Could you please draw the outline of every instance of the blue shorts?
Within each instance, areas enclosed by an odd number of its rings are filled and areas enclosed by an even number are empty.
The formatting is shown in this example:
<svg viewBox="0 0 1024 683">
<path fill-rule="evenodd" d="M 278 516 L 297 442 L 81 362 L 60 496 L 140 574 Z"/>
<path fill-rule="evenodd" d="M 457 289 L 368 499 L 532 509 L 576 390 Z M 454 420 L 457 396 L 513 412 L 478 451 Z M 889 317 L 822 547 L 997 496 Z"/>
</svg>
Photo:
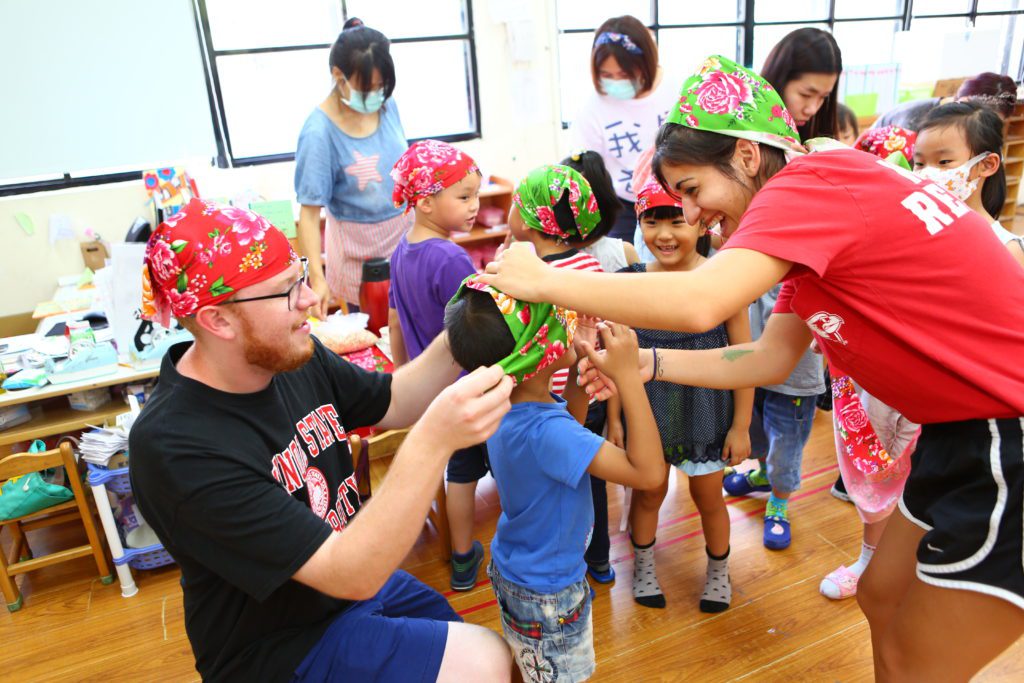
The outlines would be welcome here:
<svg viewBox="0 0 1024 683">
<path fill-rule="evenodd" d="M 524 680 L 529 683 L 572 683 L 589 679 L 596 667 L 593 634 L 590 589 L 585 578 L 554 594 L 539 593 L 511 582 L 502 577 L 492 562 L 487 568 L 498 603 L 504 638 L 511 648 Z"/>
<path fill-rule="evenodd" d="M 462 621 L 443 596 L 404 571 L 396 571 L 373 598 L 356 603 L 336 618 L 296 670 L 292 682 L 345 681 L 372 680 L 382 682 L 436 681 L 447 642 L 448 623 Z"/>
<path fill-rule="evenodd" d="M 750 432 L 752 456 L 767 461 L 767 477 L 773 488 L 782 493 L 792 493 L 800 488 L 803 451 L 810 435 L 816 408 L 816 396 L 792 396 L 760 388 L 756 388 Z"/>
</svg>

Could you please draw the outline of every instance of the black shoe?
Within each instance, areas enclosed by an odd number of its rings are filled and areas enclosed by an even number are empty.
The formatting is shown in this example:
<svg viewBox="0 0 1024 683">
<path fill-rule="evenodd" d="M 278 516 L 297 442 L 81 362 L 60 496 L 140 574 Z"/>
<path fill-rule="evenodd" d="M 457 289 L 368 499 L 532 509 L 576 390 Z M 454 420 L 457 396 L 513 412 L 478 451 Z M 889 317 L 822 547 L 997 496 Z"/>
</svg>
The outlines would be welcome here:
<svg viewBox="0 0 1024 683">
<path fill-rule="evenodd" d="M 841 475 L 839 475 L 830 492 L 835 498 L 848 503 L 853 503 L 847 491 Z"/>
</svg>

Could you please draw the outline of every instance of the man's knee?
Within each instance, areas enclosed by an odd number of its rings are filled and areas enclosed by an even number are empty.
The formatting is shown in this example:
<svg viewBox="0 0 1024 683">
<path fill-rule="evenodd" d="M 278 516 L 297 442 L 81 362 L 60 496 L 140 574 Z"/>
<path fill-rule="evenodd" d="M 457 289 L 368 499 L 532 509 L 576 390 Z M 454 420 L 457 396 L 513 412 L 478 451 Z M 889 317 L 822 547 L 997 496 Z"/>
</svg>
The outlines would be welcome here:
<svg viewBox="0 0 1024 683">
<path fill-rule="evenodd" d="M 513 663 L 511 652 L 502 637 L 494 631 L 480 626 L 461 623 L 449 623 L 445 652 L 439 674 L 439 681 L 458 681 L 473 680 L 503 682 L 511 680 L 511 674 Z"/>
</svg>

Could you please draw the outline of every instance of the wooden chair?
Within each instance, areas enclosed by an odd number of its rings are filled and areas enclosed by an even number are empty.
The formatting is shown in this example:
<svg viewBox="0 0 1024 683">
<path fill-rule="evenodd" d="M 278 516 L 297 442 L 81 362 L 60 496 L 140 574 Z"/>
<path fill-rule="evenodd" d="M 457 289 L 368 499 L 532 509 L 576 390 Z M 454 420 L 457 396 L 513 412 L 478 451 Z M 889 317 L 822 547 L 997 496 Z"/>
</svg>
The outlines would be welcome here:
<svg viewBox="0 0 1024 683">
<path fill-rule="evenodd" d="M 401 430 L 389 430 L 366 439 L 361 438 L 355 434 L 349 434 L 349 443 L 352 454 L 354 471 L 358 473 L 360 461 L 364 454 L 373 459 L 395 454 L 409 432 L 406 428 Z M 445 481 L 441 480 L 427 519 L 434 527 L 438 534 L 442 557 L 446 563 L 451 559 L 451 542 L 446 507 Z M 367 482 L 359 481 L 360 496 L 369 492 L 369 469 L 367 468 Z"/>
<path fill-rule="evenodd" d="M 114 579 L 102 546 L 93 515 L 78 475 L 78 469 L 70 444 L 63 441 L 58 449 L 37 453 L 23 453 L 11 455 L 0 460 L 0 482 L 5 482 L 11 478 L 54 467 L 65 466 L 74 499 L 21 517 L 0 521 L 0 531 L 6 527 L 12 534 L 12 551 L 9 558 L 0 550 L 0 587 L 6 600 L 8 610 L 12 612 L 21 608 L 23 599 L 13 577 L 23 573 L 86 556 L 93 555 L 103 583 L 110 584 Z M 85 529 L 88 540 L 87 544 L 33 558 L 25 533 L 26 532 L 70 521 L 80 520 Z"/>
</svg>

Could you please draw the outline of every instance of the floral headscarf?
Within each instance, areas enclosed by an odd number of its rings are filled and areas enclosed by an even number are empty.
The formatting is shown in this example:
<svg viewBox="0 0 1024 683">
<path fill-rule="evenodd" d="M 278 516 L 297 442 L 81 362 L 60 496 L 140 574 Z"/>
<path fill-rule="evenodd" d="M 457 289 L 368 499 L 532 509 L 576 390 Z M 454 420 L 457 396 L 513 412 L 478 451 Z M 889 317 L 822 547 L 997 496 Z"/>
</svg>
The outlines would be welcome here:
<svg viewBox="0 0 1024 683">
<path fill-rule="evenodd" d="M 801 145 L 795 122 L 786 108 L 780 95 L 764 78 L 727 58 L 715 55 L 706 59 L 699 71 L 684 82 L 678 103 L 667 118 L 668 122 L 683 125 L 687 127 L 741 138 L 776 147 L 785 151 L 802 153 L 806 151 Z"/>
<path fill-rule="evenodd" d="M 650 177 L 640 190 L 636 194 L 635 210 L 638 217 L 648 210 L 661 206 L 667 206 L 676 207 L 682 210 L 682 205 L 680 201 L 669 194 L 655 177 Z"/>
<path fill-rule="evenodd" d="M 892 125 L 876 129 L 868 129 L 862 133 L 854 144 L 854 148 L 871 153 L 883 159 L 908 170 L 912 170 L 914 148 L 916 141 L 916 133 L 898 126 Z"/>
<path fill-rule="evenodd" d="M 498 363 L 517 385 L 531 378 L 563 356 L 572 344 L 577 325 L 577 314 L 573 311 L 545 303 L 531 303 L 518 300 L 489 285 L 480 282 L 477 275 L 471 275 L 465 279 L 448 305 L 457 302 L 468 288 L 490 294 L 509 328 L 515 340 L 515 346 L 512 352 Z"/>
<path fill-rule="evenodd" d="M 249 211 L 193 198 L 183 209 L 161 223 L 148 241 L 143 268 L 143 298 L 141 314 L 144 319 L 156 321 L 169 328 L 170 317 L 188 317 L 204 306 L 220 303 L 237 290 L 261 282 L 282 272 L 297 258 L 286 237 L 263 217 Z"/>
<path fill-rule="evenodd" d="M 587 236 L 599 223 L 601 218 L 597 202 L 589 183 L 580 173 L 565 165 L 548 165 L 534 169 L 519 184 L 512 199 L 527 226 L 543 233 L 555 236 L 563 240 L 578 240 Z M 558 225 L 553 208 L 567 191 L 576 231 L 566 232 Z"/>
<path fill-rule="evenodd" d="M 395 183 L 392 197 L 395 207 L 406 206 L 405 214 L 414 208 L 418 200 L 431 196 L 459 182 L 468 175 L 475 172 L 479 174 L 479 169 L 471 157 L 446 142 L 429 139 L 416 142 L 406 150 L 396 163 L 390 174 Z"/>
</svg>

